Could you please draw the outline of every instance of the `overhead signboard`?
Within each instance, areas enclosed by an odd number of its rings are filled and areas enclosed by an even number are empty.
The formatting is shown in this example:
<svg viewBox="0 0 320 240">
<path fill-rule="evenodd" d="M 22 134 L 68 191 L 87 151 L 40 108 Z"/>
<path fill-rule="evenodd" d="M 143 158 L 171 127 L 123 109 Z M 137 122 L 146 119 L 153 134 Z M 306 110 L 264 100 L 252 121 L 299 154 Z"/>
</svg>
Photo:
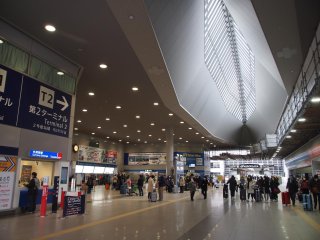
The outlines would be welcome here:
<svg viewBox="0 0 320 240">
<path fill-rule="evenodd" d="M 16 126 L 17 122 L 19 103 L 21 89 L 22 81 L 22 74 L 15 71 L 9 69 L 1 65 L 0 66 L 0 123 L 9 125 Z"/>
<path fill-rule="evenodd" d="M 58 159 L 58 160 L 62 159 L 62 153 L 60 152 L 50 152 L 38 150 L 30 150 L 30 152 L 29 156 L 32 157 L 40 158 L 51 159 Z"/>
<path fill-rule="evenodd" d="M 260 168 L 262 167 L 258 164 L 241 164 L 240 163 L 239 168 Z"/>
<path fill-rule="evenodd" d="M 22 90 L 18 124 L 19 127 L 25 128 L 33 130 L 67 137 L 69 133 L 69 127 L 71 103 L 71 96 L 28 77 L 24 77 Z"/>
</svg>

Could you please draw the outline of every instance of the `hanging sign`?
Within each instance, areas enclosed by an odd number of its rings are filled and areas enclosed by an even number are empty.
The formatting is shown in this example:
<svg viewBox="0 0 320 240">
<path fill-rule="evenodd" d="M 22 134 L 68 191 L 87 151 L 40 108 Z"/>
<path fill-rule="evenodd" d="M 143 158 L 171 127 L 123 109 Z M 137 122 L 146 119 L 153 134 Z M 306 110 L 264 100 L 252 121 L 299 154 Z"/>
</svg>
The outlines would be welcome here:
<svg viewBox="0 0 320 240">
<path fill-rule="evenodd" d="M 62 153 L 60 152 L 50 152 L 38 150 L 30 150 L 30 152 L 29 156 L 32 157 L 40 158 L 51 159 L 58 159 L 58 160 L 62 159 Z"/>
</svg>

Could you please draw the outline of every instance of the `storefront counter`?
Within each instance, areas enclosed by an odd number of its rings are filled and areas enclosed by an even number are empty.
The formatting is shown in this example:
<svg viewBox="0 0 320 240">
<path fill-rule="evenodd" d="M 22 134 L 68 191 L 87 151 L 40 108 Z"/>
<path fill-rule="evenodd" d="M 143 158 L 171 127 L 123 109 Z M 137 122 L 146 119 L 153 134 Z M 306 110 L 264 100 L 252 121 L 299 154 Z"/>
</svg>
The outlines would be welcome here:
<svg viewBox="0 0 320 240">
<path fill-rule="evenodd" d="M 28 189 L 24 187 L 25 188 L 21 188 L 20 192 L 19 205 L 20 208 L 25 209 L 27 207 L 28 203 L 28 196 L 27 198 Z M 52 197 L 54 193 L 54 189 L 53 188 L 49 188 L 48 191 L 47 203 L 52 203 Z M 42 192 L 42 188 L 38 189 L 37 199 L 36 203 L 37 205 L 41 203 Z"/>
</svg>

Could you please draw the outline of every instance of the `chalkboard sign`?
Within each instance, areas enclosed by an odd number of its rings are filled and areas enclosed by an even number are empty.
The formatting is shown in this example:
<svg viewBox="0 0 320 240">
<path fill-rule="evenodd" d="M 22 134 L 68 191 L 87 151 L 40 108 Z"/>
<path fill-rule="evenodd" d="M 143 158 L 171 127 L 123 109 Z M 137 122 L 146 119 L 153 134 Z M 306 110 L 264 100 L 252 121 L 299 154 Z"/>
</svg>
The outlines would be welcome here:
<svg viewBox="0 0 320 240">
<path fill-rule="evenodd" d="M 65 196 L 64 201 L 63 217 L 69 216 L 73 215 L 84 214 L 85 210 L 85 195 L 80 195 L 82 196 Z"/>
</svg>

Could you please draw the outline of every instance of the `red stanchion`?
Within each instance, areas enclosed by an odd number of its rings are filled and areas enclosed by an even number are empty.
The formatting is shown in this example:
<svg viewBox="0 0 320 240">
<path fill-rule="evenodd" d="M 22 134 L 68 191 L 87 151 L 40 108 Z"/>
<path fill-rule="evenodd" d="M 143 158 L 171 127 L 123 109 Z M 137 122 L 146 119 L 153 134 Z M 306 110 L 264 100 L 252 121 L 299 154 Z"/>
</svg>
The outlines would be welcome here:
<svg viewBox="0 0 320 240">
<path fill-rule="evenodd" d="M 45 217 L 46 215 L 47 200 L 48 194 L 48 186 L 43 186 L 42 191 L 41 204 L 40 211 L 40 215 L 41 217 Z"/>
<path fill-rule="evenodd" d="M 60 208 L 63 209 L 64 207 L 64 202 L 65 194 L 65 190 L 64 192 L 62 187 L 61 189 L 61 197 Z"/>
</svg>

